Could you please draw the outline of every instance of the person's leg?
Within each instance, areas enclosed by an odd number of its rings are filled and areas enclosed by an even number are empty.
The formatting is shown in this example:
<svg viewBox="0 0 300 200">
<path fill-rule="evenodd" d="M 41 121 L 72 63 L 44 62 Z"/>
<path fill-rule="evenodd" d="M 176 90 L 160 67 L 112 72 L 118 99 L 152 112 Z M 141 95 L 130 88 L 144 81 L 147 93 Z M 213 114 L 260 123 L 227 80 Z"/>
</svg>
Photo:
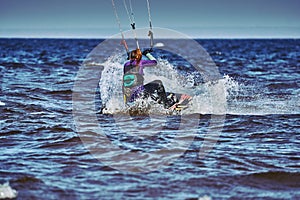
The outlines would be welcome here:
<svg viewBox="0 0 300 200">
<path fill-rule="evenodd" d="M 144 92 L 146 97 L 148 97 L 150 96 L 159 103 L 163 103 L 164 106 L 167 107 L 167 98 L 166 94 L 165 89 L 161 80 L 156 80 L 144 85 L 145 92 L 144 90 Z M 157 96 L 159 97 L 155 98 L 155 94 L 159 95 Z"/>
</svg>

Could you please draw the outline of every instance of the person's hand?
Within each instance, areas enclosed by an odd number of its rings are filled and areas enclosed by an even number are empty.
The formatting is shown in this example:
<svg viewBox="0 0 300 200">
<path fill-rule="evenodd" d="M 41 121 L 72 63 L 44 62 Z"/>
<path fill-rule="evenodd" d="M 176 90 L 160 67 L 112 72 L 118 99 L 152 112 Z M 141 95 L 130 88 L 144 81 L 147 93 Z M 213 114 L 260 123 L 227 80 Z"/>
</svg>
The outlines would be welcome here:
<svg viewBox="0 0 300 200">
<path fill-rule="evenodd" d="M 145 49 L 142 54 L 146 56 L 146 55 L 154 50 L 151 49 Z"/>
</svg>

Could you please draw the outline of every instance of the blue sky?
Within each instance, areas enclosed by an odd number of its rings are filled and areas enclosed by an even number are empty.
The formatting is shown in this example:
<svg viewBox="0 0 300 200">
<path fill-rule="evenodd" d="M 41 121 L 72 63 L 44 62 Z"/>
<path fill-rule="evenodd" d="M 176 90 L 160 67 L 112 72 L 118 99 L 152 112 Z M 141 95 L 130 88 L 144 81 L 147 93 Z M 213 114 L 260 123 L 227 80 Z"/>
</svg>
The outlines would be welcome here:
<svg viewBox="0 0 300 200">
<path fill-rule="evenodd" d="M 151 11 L 153 26 L 157 27 L 174 29 L 192 37 L 203 38 L 272 38 L 300 38 L 300 0 L 149 0 L 151 5 Z M 119 30 L 112 7 L 111 0 L 0 0 L 0 37 L 73 37 L 80 38 L 91 37 L 95 38 L 108 37 L 112 35 L 117 34 Z M 148 17 L 146 0 L 131 0 L 135 14 L 137 28 L 143 28 L 148 26 Z M 124 31 L 130 29 L 128 17 L 123 5 L 123 0 L 115 0 L 122 25 Z"/>
</svg>

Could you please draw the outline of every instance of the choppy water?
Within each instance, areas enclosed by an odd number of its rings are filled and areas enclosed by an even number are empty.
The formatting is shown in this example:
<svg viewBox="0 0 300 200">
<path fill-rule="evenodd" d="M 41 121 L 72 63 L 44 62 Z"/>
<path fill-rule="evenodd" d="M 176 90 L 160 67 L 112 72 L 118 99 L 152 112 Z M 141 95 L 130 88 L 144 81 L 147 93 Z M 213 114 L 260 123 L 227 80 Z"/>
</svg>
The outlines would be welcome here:
<svg viewBox="0 0 300 200">
<path fill-rule="evenodd" d="M 123 59 L 119 53 L 109 58 L 102 54 L 108 65 L 94 63 L 97 70 L 89 70 L 97 77 L 102 75 L 101 80 L 91 78 L 87 80 L 80 76 L 80 67 L 92 50 L 99 44 L 102 40 L 14 39 L 0 39 L 0 84 L 0 131 L 1 147 L 0 160 L 0 184 L 7 182 L 18 192 L 18 199 L 194 199 L 207 195 L 210 199 L 300 199 L 300 137 L 299 133 L 300 123 L 299 90 L 300 70 L 300 40 L 198 40 L 212 58 L 220 72 L 220 77 L 213 82 L 205 82 L 201 78 L 197 79 L 165 79 L 165 86 L 170 90 L 181 89 L 174 86 L 173 80 L 187 85 L 186 91 L 194 95 L 196 99 L 192 108 L 186 113 L 186 117 L 170 116 L 166 119 L 153 115 L 150 123 L 148 118 L 117 118 L 123 115 L 103 115 L 98 112 L 91 119 L 75 106 L 79 104 L 97 112 L 106 101 L 115 106 L 121 102 L 109 95 L 110 86 L 119 87 L 118 82 Z M 154 53 L 165 66 L 169 67 L 167 76 L 178 70 L 187 77 L 192 74 L 198 77 L 182 60 L 172 60 L 171 54 Z M 91 129 L 94 125 L 88 123 L 90 119 L 97 122 L 100 128 L 110 141 L 121 149 L 108 152 L 112 146 L 101 143 L 101 135 L 94 133 Z M 95 89 L 91 94 L 76 90 L 77 82 Z M 216 142 L 210 152 L 201 157 L 202 146 L 212 141 Z M 164 165 L 155 170 L 142 173 L 133 172 L 154 163 L 153 168 Z M 96 105 L 91 105 L 85 101 L 89 94 L 94 99 L 95 93 L 103 98 L 96 98 Z M 224 90 L 226 105 L 219 105 L 219 89 Z M 152 136 L 148 126 L 160 133 Z M 153 154 L 164 148 L 166 153 Z M 126 171 L 126 167 L 133 165 L 137 167 Z M 173 152 L 185 152 L 178 157 Z M 84 123 L 78 129 L 78 121 Z M 209 134 L 218 131 L 218 136 Z M 114 170 L 123 166 L 123 170 Z M 186 66 L 178 69 L 177 65 Z M 186 122 L 180 124 L 180 119 Z M 96 150 L 91 154 L 90 149 Z M 134 133 L 128 135 L 126 131 Z M 114 91 L 117 97 L 119 92 Z M 100 161 L 94 157 L 99 156 Z"/>
</svg>

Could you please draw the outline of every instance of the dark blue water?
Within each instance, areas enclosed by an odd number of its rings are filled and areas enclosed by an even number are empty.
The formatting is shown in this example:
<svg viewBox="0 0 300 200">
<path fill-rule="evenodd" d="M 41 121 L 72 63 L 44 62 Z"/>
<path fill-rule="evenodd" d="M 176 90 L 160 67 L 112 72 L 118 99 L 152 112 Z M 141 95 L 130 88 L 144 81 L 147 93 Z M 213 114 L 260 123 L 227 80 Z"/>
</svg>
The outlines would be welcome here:
<svg viewBox="0 0 300 200">
<path fill-rule="evenodd" d="M 300 199 L 300 109 L 299 105 L 300 55 L 300 40 L 197 40 L 203 46 L 217 65 L 227 92 L 227 102 L 226 111 L 221 116 L 224 120 L 221 128 L 213 124 L 213 120 L 218 120 L 218 114 L 213 117 L 202 104 L 198 114 L 199 124 L 196 129 L 197 134 L 183 154 L 167 165 L 152 171 L 140 173 L 129 170 L 118 170 L 96 158 L 87 146 L 97 142 L 97 136 L 90 132 L 84 136 L 94 136 L 88 145 L 83 135 L 79 133 L 74 115 L 74 87 L 80 67 L 89 54 L 102 40 L 42 39 L 0 39 L 0 141 L 0 184 L 7 183 L 18 192 L 17 199 L 197 199 L 205 196 L 211 199 Z M 144 140 L 118 134 L 115 125 L 116 118 L 98 113 L 96 118 L 110 140 L 124 149 L 132 152 L 149 151 L 166 147 L 178 129 L 178 119 L 172 117 L 158 135 Z M 210 127 L 221 130 L 213 149 L 204 157 L 199 156 L 199 150 L 207 137 Z M 172 63 L 167 54 L 160 58 Z M 101 85 L 95 89 L 96 95 L 101 91 Z M 130 128 L 143 133 L 143 128 Z M 101 99 L 95 108 L 101 107 Z M 153 53 L 159 57 L 159 53 Z"/>
</svg>

